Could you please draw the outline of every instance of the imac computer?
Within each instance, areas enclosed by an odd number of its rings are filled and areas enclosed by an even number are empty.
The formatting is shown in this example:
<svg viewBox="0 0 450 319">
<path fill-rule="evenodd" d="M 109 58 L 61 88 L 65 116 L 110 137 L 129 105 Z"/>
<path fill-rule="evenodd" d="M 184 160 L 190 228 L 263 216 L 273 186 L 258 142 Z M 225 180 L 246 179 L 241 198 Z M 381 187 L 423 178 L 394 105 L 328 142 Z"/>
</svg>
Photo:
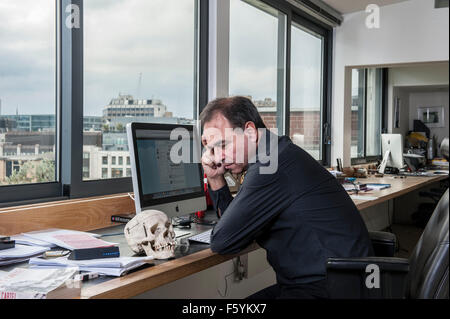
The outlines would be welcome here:
<svg viewBox="0 0 450 319">
<path fill-rule="evenodd" d="M 155 209 L 164 212 L 169 218 L 188 214 L 206 209 L 206 204 L 201 163 L 196 158 L 196 152 L 200 155 L 199 147 L 194 141 L 198 141 L 196 128 L 191 125 L 139 123 L 134 122 L 126 125 L 129 146 L 136 214 L 148 209 Z M 172 161 L 174 153 L 171 154 L 172 148 L 176 143 L 182 143 L 182 141 L 170 139 L 173 129 L 180 129 L 186 134 L 184 140 L 184 147 L 181 152 L 189 152 L 180 157 L 185 160 Z M 176 154 L 181 153 L 178 148 Z"/>
<path fill-rule="evenodd" d="M 386 167 L 391 167 L 400 169 L 404 166 L 403 161 L 403 138 L 401 134 L 381 134 L 381 139 L 383 159 L 378 171 L 381 173 L 384 173 Z"/>
</svg>

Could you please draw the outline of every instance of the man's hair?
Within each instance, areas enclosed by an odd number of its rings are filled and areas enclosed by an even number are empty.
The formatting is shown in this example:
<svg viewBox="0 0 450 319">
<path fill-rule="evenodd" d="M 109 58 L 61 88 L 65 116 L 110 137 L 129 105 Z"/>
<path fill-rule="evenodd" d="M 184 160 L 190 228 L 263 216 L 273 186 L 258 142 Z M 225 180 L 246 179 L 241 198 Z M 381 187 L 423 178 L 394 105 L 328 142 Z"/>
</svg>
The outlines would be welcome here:
<svg viewBox="0 0 450 319">
<path fill-rule="evenodd" d="M 218 98 L 209 102 L 201 113 L 200 118 L 202 126 L 207 122 L 211 121 L 218 113 L 221 114 L 229 121 L 233 128 L 237 128 L 238 127 L 244 129 L 245 123 L 249 121 L 253 122 L 257 128 L 266 128 L 266 127 L 257 109 L 250 99 L 240 96 L 233 96 L 235 97 Z"/>
</svg>

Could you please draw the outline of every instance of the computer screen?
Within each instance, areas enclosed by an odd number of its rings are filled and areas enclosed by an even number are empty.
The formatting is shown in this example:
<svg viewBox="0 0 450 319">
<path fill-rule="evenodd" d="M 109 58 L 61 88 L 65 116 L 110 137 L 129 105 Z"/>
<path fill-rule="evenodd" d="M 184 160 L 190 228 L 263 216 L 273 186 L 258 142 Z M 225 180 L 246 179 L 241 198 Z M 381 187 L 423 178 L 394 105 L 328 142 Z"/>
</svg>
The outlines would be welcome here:
<svg viewBox="0 0 450 319">
<path fill-rule="evenodd" d="M 142 187 L 142 193 L 150 198 L 156 199 L 185 194 L 201 190 L 201 186 L 199 186 L 200 174 L 197 164 L 191 163 L 173 163 L 170 158 L 170 151 L 176 142 L 158 137 L 154 138 L 144 136 L 148 132 L 144 130 L 136 130 L 137 140 L 137 147 Z"/>
<path fill-rule="evenodd" d="M 171 216 L 188 214 L 199 210 L 203 210 L 206 202 L 204 191 L 201 164 L 195 161 L 196 146 L 194 142 L 194 131 L 192 126 L 184 125 L 137 123 L 131 123 L 127 130 L 131 139 L 130 155 L 132 164 L 133 187 L 135 195 L 137 213 L 145 209 L 158 209 Z M 183 145 L 184 149 L 177 148 L 173 150 L 180 141 L 170 139 L 171 130 L 179 128 L 189 132 L 189 139 Z M 180 157 L 179 151 L 187 152 Z"/>
</svg>

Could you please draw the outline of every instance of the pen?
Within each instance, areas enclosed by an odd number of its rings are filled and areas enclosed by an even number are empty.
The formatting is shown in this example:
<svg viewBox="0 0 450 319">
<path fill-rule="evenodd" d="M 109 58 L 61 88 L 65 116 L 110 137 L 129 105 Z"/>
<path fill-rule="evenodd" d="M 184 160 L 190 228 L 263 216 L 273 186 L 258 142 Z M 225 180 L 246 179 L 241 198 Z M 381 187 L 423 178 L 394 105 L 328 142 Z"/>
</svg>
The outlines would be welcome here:
<svg viewBox="0 0 450 319">
<path fill-rule="evenodd" d="M 68 255 L 70 252 L 70 250 L 51 250 L 46 252 L 45 251 L 44 256 L 45 258 L 49 258 L 60 257 Z"/>
</svg>

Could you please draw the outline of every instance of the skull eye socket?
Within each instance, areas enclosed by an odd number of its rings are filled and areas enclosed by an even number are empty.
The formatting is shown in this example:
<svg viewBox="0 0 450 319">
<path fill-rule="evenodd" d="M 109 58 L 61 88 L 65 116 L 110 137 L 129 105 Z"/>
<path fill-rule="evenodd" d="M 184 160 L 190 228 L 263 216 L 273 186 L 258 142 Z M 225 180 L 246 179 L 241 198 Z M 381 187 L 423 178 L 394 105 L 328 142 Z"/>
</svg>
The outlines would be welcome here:
<svg viewBox="0 0 450 319">
<path fill-rule="evenodd" d="M 153 234 L 154 234 L 156 230 L 158 225 L 156 224 L 154 225 L 150 228 L 150 229 L 152 233 Z"/>
<path fill-rule="evenodd" d="M 165 223 L 165 227 L 168 228 L 169 228 L 171 224 L 170 221 L 168 221 Z"/>
</svg>

